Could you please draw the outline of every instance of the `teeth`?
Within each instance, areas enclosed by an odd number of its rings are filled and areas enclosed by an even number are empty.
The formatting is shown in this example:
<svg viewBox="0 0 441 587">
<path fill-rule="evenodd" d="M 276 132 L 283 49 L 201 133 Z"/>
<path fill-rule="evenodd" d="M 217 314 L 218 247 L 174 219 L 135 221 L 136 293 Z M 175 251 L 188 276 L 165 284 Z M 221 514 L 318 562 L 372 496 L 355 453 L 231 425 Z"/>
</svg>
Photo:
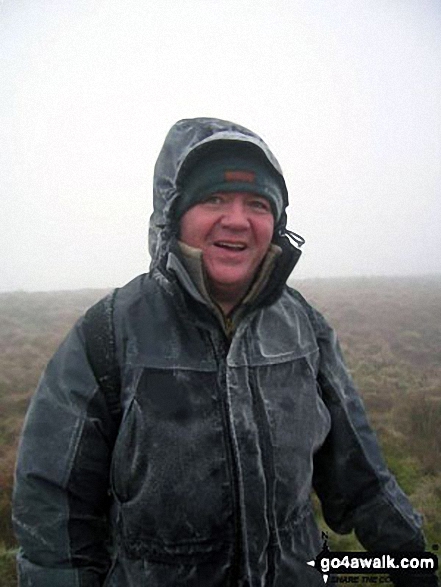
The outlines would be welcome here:
<svg viewBox="0 0 441 587">
<path fill-rule="evenodd" d="M 221 247 L 239 251 L 245 249 L 245 245 L 241 244 L 230 243 L 224 242 L 218 242 L 217 245 Z"/>
</svg>

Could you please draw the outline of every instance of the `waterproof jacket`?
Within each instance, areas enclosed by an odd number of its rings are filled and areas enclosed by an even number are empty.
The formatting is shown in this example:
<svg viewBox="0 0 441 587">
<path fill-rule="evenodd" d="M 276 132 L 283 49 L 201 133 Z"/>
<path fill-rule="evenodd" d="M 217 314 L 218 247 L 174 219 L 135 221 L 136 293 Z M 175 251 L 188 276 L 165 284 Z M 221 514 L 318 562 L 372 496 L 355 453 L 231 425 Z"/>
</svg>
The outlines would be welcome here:
<svg viewBox="0 0 441 587">
<path fill-rule="evenodd" d="M 424 549 L 419 518 L 386 468 L 362 404 L 344 364 L 334 332 L 319 313 L 284 282 L 299 253 L 283 239 L 286 215 L 277 230 L 282 252 L 262 293 L 243 310 L 231 338 L 190 276 L 177 248 L 171 217 L 174 199 L 179 197 L 179 170 L 204 142 L 216 140 L 251 141 L 281 174 L 278 164 L 260 139 L 241 127 L 209 118 L 178 122 L 168 136 L 155 169 L 155 207 L 150 226 L 151 271 L 116 291 L 113 319 L 117 357 L 121 375 L 122 422 L 116 426 L 102 388 L 97 383 L 86 351 L 84 319 L 80 319 L 49 363 L 28 410 L 19 451 L 14 496 L 14 523 L 21 547 L 18 560 L 21 585 L 36 587 L 240 587 L 310 587 L 324 584 L 320 573 L 307 564 L 323 547 L 311 506 L 311 490 L 316 488 L 328 525 L 339 533 L 354 530 L 365 548 L 373 550 Z"/>
</svg>

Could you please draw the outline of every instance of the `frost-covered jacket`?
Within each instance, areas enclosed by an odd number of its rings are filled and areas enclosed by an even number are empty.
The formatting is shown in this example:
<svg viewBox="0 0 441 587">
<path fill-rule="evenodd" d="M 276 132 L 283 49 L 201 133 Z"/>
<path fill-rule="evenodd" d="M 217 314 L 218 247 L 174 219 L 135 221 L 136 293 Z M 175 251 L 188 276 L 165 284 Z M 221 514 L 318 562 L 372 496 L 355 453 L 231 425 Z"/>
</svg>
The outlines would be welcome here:
<svg viewBox="0 0 441 587">
<path fill-rule="evenodd" d="M 117 431 L 102 389 L 98 385 L 86 353 L 84 319 L 80 319 L 47 366 L 27 415 L 19 451 L 14 498 L 14 523 L 21 547 L 18 560 L 21 585 L 32 587 L 310 587 L 324 585 L 320 573 L 307 564 L 322 548 L 311 506 L 311 490 L 316 488 L 329 526 L 338 532 L 355 531 L 365 547 L 372 550 L 421 550 L 424 546 L 419 519 L 385 466 L 374 435 L 367 422 L 363 406 L 343 362 L 335 335 L 322 316 L 295 291 L 283 284 L 297 254 L 286 244 L 262 293 L 244 309 L 230 339 L 206 299 L 197 288 L 179 254 L 169 220 L 173 199 L 179 196 L 176 180 L 182 161 L 204 141 L 222 137 L 253 141 L 267 154 L 267 147 L 242 127 L 210 119 L 179 122 L 168 137 L 157 164 L 155 178 L 155 210 L 151 222 L 152 270 L 117 291 L 113 315 L 118 364 L 120 368 L 123 417 Z M 277 170 L 278 163 L 267 155 Z"/>
</svg>

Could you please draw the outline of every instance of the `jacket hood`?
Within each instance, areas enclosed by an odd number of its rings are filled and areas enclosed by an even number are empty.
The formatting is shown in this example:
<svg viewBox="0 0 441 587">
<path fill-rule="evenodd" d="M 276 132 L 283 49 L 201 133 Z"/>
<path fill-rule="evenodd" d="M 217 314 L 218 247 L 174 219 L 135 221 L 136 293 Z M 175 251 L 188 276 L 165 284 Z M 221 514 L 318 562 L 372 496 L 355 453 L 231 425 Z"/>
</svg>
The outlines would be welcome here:
<svg viewBox="0 0 441 587">
<path fill-rule="evenodd" d="M 204 118 L 184 119 L 179 121 L 169 130 L 155 166 L 153 188 L 153 203 L 154 209 L 150 218 L 149 231 L 149 250 L 151 258 L 151 268 L 158 266 L 162 260 L 166 258 L 172 238 L 176 232 L 177 227 L 173 226 L 171 210 L 175 201 L 181 195 L 177 183 L 180 172 L 183 168 L 196 160 L 202 151 L 205 152 L 220 141 L 246 142 L 250 148 L 258 150 L 274 168 L 280 177 L 284 200 L 284 210 L 276 228 L 277 235 L 286 235 L 286 208 L 288 204 L 288 193 L 280 165 L 277 160 L 264 141 L 257 135 L 248 129 L 235 123 L 214 118 Z"/>
</svg>

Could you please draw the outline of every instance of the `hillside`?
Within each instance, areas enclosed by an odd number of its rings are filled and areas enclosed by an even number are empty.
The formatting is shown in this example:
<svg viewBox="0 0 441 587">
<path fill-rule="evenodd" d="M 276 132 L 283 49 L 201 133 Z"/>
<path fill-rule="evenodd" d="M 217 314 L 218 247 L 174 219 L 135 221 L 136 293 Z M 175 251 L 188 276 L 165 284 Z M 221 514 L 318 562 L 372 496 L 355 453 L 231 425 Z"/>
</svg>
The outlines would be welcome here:
<svg viewBox="0 0 441 587">
<path fill-rule="evenodd" d="M 441 542 L 441 276 L 412 278 L 365 278 L 298 280 L 291 283 L 316 307 L 323 312 L 337 331 L 350 370 L 367 406 L 370 418 L 379 436 L 389 464 L 416 507 L 424 514 L 429 545 Z M 95 301 L 107 293 L 101 290 L 82 290 L 69 292 L 29 293 L 0 293 L 0 546 L 0 587 L 9 587 L 13 584 L 10 549 L 15 547 L 9 521 L 9 504 L 16 447 L 26 407 L 44 366 L 75 320 Z M 354 538 L 333 538 L 337 544 L 355 547 Z"/>
</svg>

